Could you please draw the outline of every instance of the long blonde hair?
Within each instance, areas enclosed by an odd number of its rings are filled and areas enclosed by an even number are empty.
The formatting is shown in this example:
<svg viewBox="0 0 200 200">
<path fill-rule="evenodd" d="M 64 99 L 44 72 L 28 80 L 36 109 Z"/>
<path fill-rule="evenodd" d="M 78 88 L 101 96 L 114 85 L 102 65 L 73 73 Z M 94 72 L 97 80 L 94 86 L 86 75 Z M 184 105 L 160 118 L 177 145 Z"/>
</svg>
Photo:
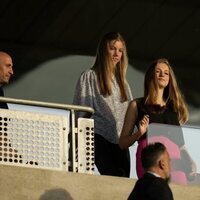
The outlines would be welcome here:
<svg viewBox="0 0 200 200">
<path fill-rule="evenodd" d="M 112 94 L 112 86 L 113 66 L 113 62 L 108 52 L 108 46 L 111 41 L 121 41 L 123 44 L 123 51 L 121 60 L 118 64 L 117 62 L 115 73 L 114 75 L 119 86 L 121 94 L 121 98 L 122 102 L 127 100 L 128 99 L 127 94 L 126 87 L 127 89 L 126 72 L 128 63 L 128 59 L 127 54 L 126 45 L 124 40 L 120 33 L 116 32 L 109 32 L 103 36 L 99 43 L 97 50 L 95 62 L 93 68 L 96 73 L 97 76 L 100 93 L 104 96 L 108 96 Z"/>
<path fill-rule="evenodd" d="M 147 70 L 145 75 L 144 88 L 144 93 L 145 103 L 148 104 L 155 104 L 156 89 L 155 74 L 155 69 L 157 64 L 159 63 L 163 63 L 167 65 L 169 69 L 169 83 L 164 90 L 163 96 L 166 102 L 172 102 L 174 109 L 174 111 L 178 113 L 179 121 L 181 124 L 185 123 L 188 119 L 188 109 L 186 103 L 177 83 L 176 78 L 174 72 L 167 59 L 163 58 L 153 61 L 152 63 L 148 69 Z"/>
</svg>

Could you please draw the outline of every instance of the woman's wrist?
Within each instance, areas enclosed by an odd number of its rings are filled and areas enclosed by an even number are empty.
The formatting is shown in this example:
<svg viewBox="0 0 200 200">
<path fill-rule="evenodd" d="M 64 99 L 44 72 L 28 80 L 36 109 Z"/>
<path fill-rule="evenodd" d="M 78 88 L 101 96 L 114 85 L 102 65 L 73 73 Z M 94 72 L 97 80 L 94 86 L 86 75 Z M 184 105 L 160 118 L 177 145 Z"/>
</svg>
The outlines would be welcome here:
<svg viewBox="0 0 200 200">
<path fill-rule="evenodd" d="M 140 140 L 139 139 L 142 135 L 140 131 L 139 130 L 135 133 L 136 135 L 136 140 Z"/>
</svg>

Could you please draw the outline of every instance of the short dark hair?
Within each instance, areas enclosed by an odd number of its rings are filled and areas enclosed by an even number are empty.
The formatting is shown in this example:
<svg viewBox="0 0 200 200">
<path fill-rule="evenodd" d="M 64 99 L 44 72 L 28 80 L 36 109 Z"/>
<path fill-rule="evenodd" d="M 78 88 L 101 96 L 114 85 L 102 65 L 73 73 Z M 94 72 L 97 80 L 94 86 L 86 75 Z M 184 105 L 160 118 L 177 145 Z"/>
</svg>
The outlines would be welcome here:
<svg viewBox="0 0 200 200">
<path fill-rule="evenodd" d="M 147 146 L 142 150 L 141 157 L 142 165 L 144 169 L 148 169 L 148 168 L 156 165 L 157 163 L 157 161 L 162 154 L 166 151 L 166 148 L 162 143 L 158 142 L 154 142 L 156 143 L 152 143 Z"/>
</svg>

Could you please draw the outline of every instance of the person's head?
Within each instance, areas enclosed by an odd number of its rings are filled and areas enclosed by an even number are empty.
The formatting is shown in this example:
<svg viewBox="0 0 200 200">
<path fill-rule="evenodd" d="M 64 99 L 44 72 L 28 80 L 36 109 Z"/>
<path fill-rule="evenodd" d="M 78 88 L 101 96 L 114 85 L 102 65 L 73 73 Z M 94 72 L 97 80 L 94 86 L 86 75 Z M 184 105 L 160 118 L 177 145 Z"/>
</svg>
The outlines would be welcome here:
<svg viewBox="0 0 200 200">
<path fill-rule="evenodd" d="M 166 58 L 161 58 L 152 62 L 145 74 L 144 87 L 144 96 L 147 104 L 154 104 L 156 101 L 157 93 L 159 89 L 163 89 L 163 98 L 166 103 L 169 101 L 173 102 L 174 109 L 179 115 L 179 121 L 183 123 L 187 121 L 188 117 L 188 112 L 186 104 L 179 88 L 176 79 L 175 74 L 169 62 Z"/>
<path fill-rule="evenodd" d="M 1 85 L 9 83 L 9 81 L 14 72 L 13 71 L 13 64 L 11 56 L 4 52 L 0 51 L 0 85 Z"/>
<path fill-rule="evenodd" d="M 100 91 L 102 95 L 111 95 L 112 93 L 111 85 L 112 79 L 113 74 L 116 78 L 120 88 L 122 97 L 123 100 L 127 100 L 127 97 L 125 89 L 126 81 L 126 73 L 128 62 L 127 52 L 126 47 L 125 41 L 121 34 L 117 32 L 109 32 L 103 36 L 99 42 L 96 55 L 96 59 L 93 68 L 97 74 Z"/>
<path fill-rule="evenodd" d="M 103 35 L 103 36 L 99 42 L 97 50 L 96 57 L 95 67 L 100 67 L 101 70 L 103 70 L 103 68 L 110 68 L 105 70 L 109 70 L 107 71 L 114 70 L 114 69 L 116 66 L 120 67 L 120 64 L 121 66 L 126 68 L 127 66 L 128 59 L 127 58 L 126 46 L 125 41 L 121 34 L 117 32 L 110 32 Z"/>
<path fill-rule="evenodd" d="M 166 148 L 162 143 L 157 142 L 155 143 L 150 144 L 142 150 L 141 157 L 142 165 L 145 171 L 150 171 L 156 173 L 166 180 L 169 181 L 170 177 L 170 169 L 171 171 L 170 163 L 170 159 L 169 154 Z"/>
</svg>

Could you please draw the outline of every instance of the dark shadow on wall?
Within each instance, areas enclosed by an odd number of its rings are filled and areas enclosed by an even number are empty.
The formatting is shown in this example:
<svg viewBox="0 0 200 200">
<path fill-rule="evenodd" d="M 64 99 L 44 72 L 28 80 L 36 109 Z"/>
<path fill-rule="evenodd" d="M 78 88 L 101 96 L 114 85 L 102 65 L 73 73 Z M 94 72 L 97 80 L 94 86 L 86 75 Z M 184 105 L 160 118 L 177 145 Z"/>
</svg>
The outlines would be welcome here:
<svg viewBox="0 0 200 200">
<path fill-rule="evenodd" d="M 40 196 L 39 200 L 73 200 L 73 199 L 69 193 L 64 189 L 60 188 L 56 189 L 47 190 Z"/>
</svg>

